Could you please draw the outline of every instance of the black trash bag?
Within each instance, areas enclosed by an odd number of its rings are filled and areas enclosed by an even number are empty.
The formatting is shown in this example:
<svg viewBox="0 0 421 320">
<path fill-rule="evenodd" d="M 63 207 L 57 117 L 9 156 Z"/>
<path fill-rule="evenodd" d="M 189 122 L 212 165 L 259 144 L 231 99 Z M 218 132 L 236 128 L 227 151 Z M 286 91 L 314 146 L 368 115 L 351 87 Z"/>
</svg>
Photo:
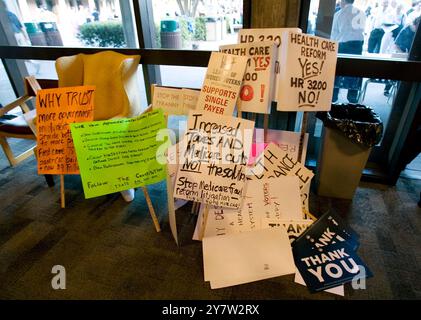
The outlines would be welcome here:
<svg viewBox="0 0 421 320">
<path fill-rule="evenodd" d="M 324 125 L 331 128 L 336 129 L 340 131 L 351 140 L 367 147 L 371 147 L 377 144 L 381 139 L 383 131 L 383 123 L 377 114 L 370 108 L 366 106 L 358 104 L 333 104 L 330 112 L 317 112 L 316 117 L 323 121 Z"/>
</svg>

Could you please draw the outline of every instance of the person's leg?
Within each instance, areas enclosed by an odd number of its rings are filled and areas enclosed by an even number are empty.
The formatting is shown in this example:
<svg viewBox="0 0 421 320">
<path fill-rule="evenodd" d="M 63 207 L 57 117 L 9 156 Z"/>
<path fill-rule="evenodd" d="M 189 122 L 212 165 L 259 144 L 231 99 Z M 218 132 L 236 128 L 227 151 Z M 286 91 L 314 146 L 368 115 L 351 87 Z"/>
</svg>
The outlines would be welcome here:
<svg viewBox="0 0 421 320">
<path fill-rule="evenodd" d="M 333 91 L 332 103 L 336 103 L 338 99 L 339 93 L 339 88 L 335 87 Z"/>
<path fill-rule="evenodd" d="M 376 45 L 378 36 L 377 29 L 373 29 L 370 34 L 368 41 L 368 47 L 367 49 L 369 53 L 374 53 L 374 52 Z"/>
<path fill-rule="evenodd" d="M 359 90 L 355 89 L 349 89 L 347 94 L 347 98 L 350 103 L 358 103 L 358 100 Z"/>
</svg>

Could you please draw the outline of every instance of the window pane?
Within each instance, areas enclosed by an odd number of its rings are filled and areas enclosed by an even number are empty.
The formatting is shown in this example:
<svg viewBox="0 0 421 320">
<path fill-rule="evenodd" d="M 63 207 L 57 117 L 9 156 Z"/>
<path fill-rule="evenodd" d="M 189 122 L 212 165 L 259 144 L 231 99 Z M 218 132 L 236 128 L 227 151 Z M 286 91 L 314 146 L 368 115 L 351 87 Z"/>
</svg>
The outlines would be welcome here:
<svg viewBox="0 0 421 320">
<path fill-rule="evenodd" d="M 190 88 L 201 88 L 203 83 L 207 68 L 199 67 L 188 67 L 176 66 L 160 65 L 161 81 L 163 86 L 168 86 Z"/>
<path fill-rule="evenodd" d="M 137 42 L 136 29 L 133 25 L 133 17 L 131 7 L 131 1 L 107 0 L 52 0 L 48 1 L 28 0 L 6 0 L 4 3 L 6 7 L 6 14 L 1 14 L 1 25 L 0 32 L 4 32 L 9 35 L 8 40 L 9 45 L 57 46 L 80 47 L 138 47 Z"/>
<path fill-rule="evenodd" d="M 0 107 L 8 104 L 14 100 L 16 99 L 16 95 L 15 95 L 12 87 L 3 64 L 1 60 L 0 62 Z"/>
<path fill-rule="evenodd" d="M 365 56 L 381 57 L 399 59 L 407 59 L 420 20 L 421 10 L 421 1 L 397 0 L 383 0 L 377 1 L 355 0 L 353 4 L 346 4 L 342 1 L 328 0 L 324 1 L 312 0 L 311 2 L 308 20 L 308 33 L 335 40 L 339 42 L 339 53 L 346 54 L 361 54 Z"/>
<path fill-rule="evenodd" d="M 242 28 L 243 10 L 243 0 L 216 1 L 214 0 L 190 0 L 186 1 L 166 0 L 152 0 L 154 26 L 151 26 L 151 34 L 154 35 L 152 41 L 152 47 L 157 48 L 187 49 L 200 50 L 218 50 L 220 45 L 236 43 L 238 30 Z"/>
</svg>

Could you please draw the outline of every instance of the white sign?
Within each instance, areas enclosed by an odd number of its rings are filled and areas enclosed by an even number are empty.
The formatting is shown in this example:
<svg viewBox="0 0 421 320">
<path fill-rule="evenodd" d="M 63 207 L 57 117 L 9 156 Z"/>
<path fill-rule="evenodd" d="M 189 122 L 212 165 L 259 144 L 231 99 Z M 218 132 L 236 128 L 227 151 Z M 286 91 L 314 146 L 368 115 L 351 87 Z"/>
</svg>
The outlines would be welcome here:
<svg viewBox="0 0 421 320">
<path fill-rule="evenodd" d="M 197 90 L 183 89 L 164 87 L 158 86 L 154 86 L 154 90 L 152 102 L 153 108 L 162 108 L 165 114 L 170 115 L 184 115 L 188 114 L 190 110 L 194 110 L 196 106 L 198 97 L 201 92 Z"/>
<path fill-rule="evenodd" d="M 246 194 L 243 199 L 242 207 L 239 209 L 229 209 L 217 207 L 209 207 L 204 233 L 204 237 L 217 236 L 235 233 L 245 232 L 280 226 L 283 221 L 296 220 L 301 220 L 302 216 L 298 178 L 290 176 L 273 179 L 252 180 L 246 181 Z M 200 212 L 196 228 L 199 235 L 203 224 L 203 212 Z M 192 239 L 199 240 L 197 237 Z"/>
<path fill-rule="evenodd" d="M 266 130 L 266 141 L 265 138 L 265 130 L 256 127 L 254 136 L 256 143 L 252 147 L 252 155 L 249 163 L 253 163 L 255 158 L 253 155 L 257 156 L 261 154 L 269 142 L 276 144 L 283 152 L 287 152 L 294 160 L 298 160 L 298 153 L 301 135 L 299 132 L 295 132 L 279 130 Z M 309 211 L 309 203 L 310 183 L 306 183 L 301 189 L 302 207 L 304 211 Z M 304 164 L 305 163 L 309 134 L 305 133 L 303 141 L 302 154 L 301 159 L 298 161 Z"/>
<path fill-rule="evenodd" d="M 282 34 L 281 57 L 280 62 L 282 66 L 280 70 L 280 88 L 277 102 L 277 109 L 281 111 L 329 111 L 331 107 L 337 58 L 337 54 L 338 46 L 337 42 L 318 37 L 300 33 L 292 32 Z"/>
<path fill-rule="evenodd" d="M 256 146 L 256 157 L 261 153 L 259 151 L 263 152 L 264 148 L 271 142 L 275 144 L 284 152 L 288 152 L 294 160 L 297 160 L 302 163 L 305 163 L 308 141 L 309 134 L 305 133 L 303 142 L 303 146 L 301 159 L 298 159 L 298 154 L 301 135 L 300 132 L 289 131 L 268 129 L 266 130 L 259 128 L 255 128 L 254 138 Z"/>
<path fill-rule="evenodd" d="M 246 166 L 250 152 L 254 126 L 254 122 L 237 118 L 225 116 L 216 116 L 211 113 L 190 112 L 188 120 L 188 126 L 186 134 L 186 148 L 179 167 L 174 192 L 174 197 L 192 201 L 201 202 L 211 205 L 232 208 L 240 208 L 246 176 Z"/>
<path fill-rule="evenodd" d="M 229 116 L 233 115 L 234 108 L 241 88 L 243 76 L 247 65 L 248 58 L 240 56 L 226 54 L 217 52 L 213 52 L 209 61 L 208 67 L 204 82 L 201 90 L 196 109 L 223 115 Z"/>
<path fill-rule="evenodd" d="M 259 29 L 240 29 L 238 36 L 238 43 L 253 43 L 266 41 L 270 41 L 275 43 L 277 48 L 277 57 L 275 63 L 275 85 L 274 100 L 277 101 L 279 95 L 279 91 L 280 79 L 279 80 L 280 69 L 282 66 L 279 61 L 280 61 L 281 50 L 280 50 L 282 34 L 289 31 L 297 32 L 301 32 L 301 29 L 297 28 L 263 28 Z"/>
<path fill-rule="evenodd" d="M 277 55 L 277 45 L 273 42 L 250 43 L 220 46 L 220 52 L 237 55 L 246 56 L 250 57 L 245 72 L 238 102 L 239 109 L 243 112 L 250 112 L 268 114 L 270 113 L 271 104 L 274 99 L 275 77 L 275 63 Z"/>
<path fill-rule="evenodd" d="M 182 108 L 183 112 L 186 112 L 183 114 L 188 114 L 190 110 L 195 110 L 196 108 L 200 92 L 199 90 L 195 90 L 183 88 L 182 90 L 181 88 L 182 96 Z"/>
<path fill-rule="evenodd" d="M 305 185 L 310 184 L 311 180 L 314 175 L 312 171 L 308 169 L 302 164 L 296 160 L 294 158 L 289 151 L 283 151 L 280 147 L 273 143 L 269 143 L 268 145 L 260 156 L 256 158 L 254 167 L 248 169 L 247 174 L 247 178 L 253 180 L 253 179 L 274 178 L 282 176 L 295 176 L 299 178 L 300 189 L 303 203 L 308 199 L 309 188 Z"/>
<path fill-rule="evenodd" d="M 295 272 L 295 267 L 291 247 L 285 230 L 281 229 L 265 229 L 261 230 L 217 237 L 203 238 L 203 248 L 204 270 L 205 281 L 210 281 L 211 288 L 214 289 L 246 283 L 293 273 Z"/>
</svg>

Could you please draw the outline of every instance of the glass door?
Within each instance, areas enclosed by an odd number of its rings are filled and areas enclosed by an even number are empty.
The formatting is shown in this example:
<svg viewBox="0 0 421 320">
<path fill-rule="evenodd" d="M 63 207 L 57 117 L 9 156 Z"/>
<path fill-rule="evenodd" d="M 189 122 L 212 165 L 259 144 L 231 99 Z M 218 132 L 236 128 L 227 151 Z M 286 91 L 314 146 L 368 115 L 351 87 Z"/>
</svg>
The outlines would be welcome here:
<svg viewBox="0 0 421 320">
<path fill-rule="evenodd" d="M 371 61 L 366 64 L 371 70 L 376 68 L 376 61 L 386 61 L 385 65 L 392 64 L 396 61 L 419 60 L 419 55 L 414 53 L 421 46 L 418 27 L 420 23 L 421 9 L 421 1 L 393 0 L 370 1 L 366 0 L 343 0 L 339 1 L 331 0 L 312 0 L 303 2 L 303 8 L 308 10 L 307 19 L 301 19 L 303 31 L 308 33 L 338 41 L 339 45 L 339 57 Z M 397 141 L 405 139 L 405 131 L 401 127 L 410 126 L 413 120 L 412 116 L 419 103 L 419 87 L 417 83 L 400 81 L 396 80 L 392 74 L 387 78 L 373 78 L 364 76 L 367 70 L 358 70 L 359 77 L 336 77 L 333 103 L 356 103 L 369 106 L 377 113 L 383 122 L 384 128 L 382 140 L 372 150 L 365 172 L 378 180 L 385 182 L 389 179 L 390 167 L 400 148 L 396 148 Z M 310 140 L 308 158 L 309 165 L 315 165 L 320 141 L 322 123 L 312 115 L 309 124 Z"/>
</svg>

